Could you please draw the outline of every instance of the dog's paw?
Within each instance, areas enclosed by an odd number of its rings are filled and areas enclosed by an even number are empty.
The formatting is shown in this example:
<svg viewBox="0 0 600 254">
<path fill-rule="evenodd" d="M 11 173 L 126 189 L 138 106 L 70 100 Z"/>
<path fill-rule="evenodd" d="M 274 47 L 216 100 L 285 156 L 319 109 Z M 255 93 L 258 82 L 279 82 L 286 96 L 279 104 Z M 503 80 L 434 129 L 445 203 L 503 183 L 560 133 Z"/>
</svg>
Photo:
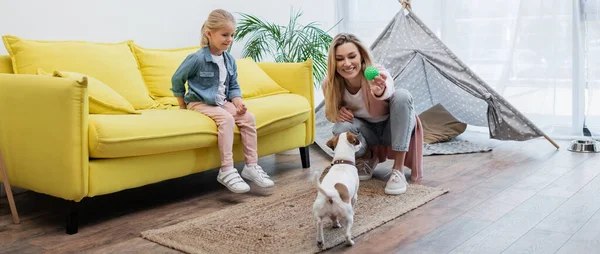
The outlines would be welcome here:
<svg viewBox="0 0 600 254">
<path fill-rule="evenodd" d="M 347 245 L 349 246 L 353 246 L 355 242 L 351 239 L 348 239 L 346 242 Z"/>
<path fill-rule="evenodd" d="M 341 228 L 342 226 L 340 222 L 339 221 L 335 221 L 334 223 L 333 221 L 332 228 Z"/>
<path fill-rule="evenodd" d="M 319 241 L 317 241 L 317 247 L 320 249 L 322 249 L 324 246 L 323 242 Z"/>
</svg>

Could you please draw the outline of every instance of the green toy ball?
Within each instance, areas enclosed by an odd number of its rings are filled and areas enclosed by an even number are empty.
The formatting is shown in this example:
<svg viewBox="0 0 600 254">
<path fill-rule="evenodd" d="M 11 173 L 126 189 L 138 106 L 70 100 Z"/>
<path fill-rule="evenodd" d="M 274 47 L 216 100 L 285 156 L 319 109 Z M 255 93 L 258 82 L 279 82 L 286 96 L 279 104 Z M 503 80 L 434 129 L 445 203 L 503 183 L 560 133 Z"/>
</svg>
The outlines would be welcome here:
<svg viewBox="0 0 600 254">
<path fill-rule="evenodd" d="M 375 77 L 379 75 L 379 70 L 374 66 L 369 66 L 365 69 L 364 74 L 365 78 L 369 81 L 375 80 L 374 79 Z"/>
</svg>

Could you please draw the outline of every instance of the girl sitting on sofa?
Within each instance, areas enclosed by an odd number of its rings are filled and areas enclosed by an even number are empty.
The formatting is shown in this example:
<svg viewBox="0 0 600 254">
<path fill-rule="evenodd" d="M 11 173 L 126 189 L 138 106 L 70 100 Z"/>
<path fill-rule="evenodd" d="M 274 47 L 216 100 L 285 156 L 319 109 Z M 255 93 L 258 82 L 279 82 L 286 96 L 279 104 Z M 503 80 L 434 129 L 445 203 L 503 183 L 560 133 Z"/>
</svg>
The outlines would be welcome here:
<svg viewBox="0 0 600 254">
<path fill-rule="evenodd" d="M 221 167 L 216 179 L 234 193 L 244 193 L 251 189 L 242 177 L 252 181 L 262 187 L 273 187 L 274 183 L 258 164 L 257 147 L 257 134 L 254 115 L 248 111 L 241 97 L 241 92 L 237 79 L 237 69 L 234 57 L 226 51 L 232 42 L 236 25 L 236 21 L 230 13 L 224 10 L 218 9 L 211 12 L 202 27 L 201 49 L 187 56 L 175 72 L 172 78 L 172 90 L 179 103 L 180 108 L 192 110 L 206 115 L 215 121 L 218 128 L 218 144 L 221 160 Z M 239 127 L 242 141 L 246 164 L 240 175 L 234 167 L 232 150 L 235 124 Z M 184 85 L 187 81 L 189 89 L 186 94 Z"/>
</svg>

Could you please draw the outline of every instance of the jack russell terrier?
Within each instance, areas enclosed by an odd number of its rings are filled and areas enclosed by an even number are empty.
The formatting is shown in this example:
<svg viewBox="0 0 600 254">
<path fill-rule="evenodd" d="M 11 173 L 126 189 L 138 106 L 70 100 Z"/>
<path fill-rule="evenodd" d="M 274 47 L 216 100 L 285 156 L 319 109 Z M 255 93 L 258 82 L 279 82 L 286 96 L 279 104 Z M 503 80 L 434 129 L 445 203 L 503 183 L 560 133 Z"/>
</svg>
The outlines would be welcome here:
<svg viewBox="0 0 600 254">
<path fill-rule="evenodd" d="M 333 224 L 333 228 L 337 228 L 341 227 L 339 218 L 346 222 L 346 244 L 350 246 L 354 245 L 351 234 L 351 230 L 354 218 L 354 207 L 357 201 L 358 196 L 359 182 L 358 172 L 355 163 L 355 154 L 360 147 L 360 142 L 356 135 L 350 132 L 345 132 L 333 137 L 327 142 L 327 146 L 334 150 L 333 160 L 328 172 L 320 184 L 319 180 L 320 176 L 319 172 L 315 173 L 314 182 L 318 191 L 316 199 L 313 205 L 313 213 L 317 222 L 317 245 L 320 249 L 324 247 L 323 224 L 323 219 L 329 217 Z"/>
</svg>

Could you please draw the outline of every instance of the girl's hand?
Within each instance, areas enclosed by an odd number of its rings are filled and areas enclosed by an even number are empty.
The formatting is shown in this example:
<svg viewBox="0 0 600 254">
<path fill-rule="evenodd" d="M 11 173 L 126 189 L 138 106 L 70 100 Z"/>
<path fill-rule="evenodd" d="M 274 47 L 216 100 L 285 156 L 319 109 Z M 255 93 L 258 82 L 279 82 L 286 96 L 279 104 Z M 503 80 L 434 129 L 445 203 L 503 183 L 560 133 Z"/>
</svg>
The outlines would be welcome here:
<svg viewBox="0 0 600 254">
<path fill-rule="evenodd" d="M 247 109 L 246 106 L 241 98 L 242 97 L 236 97 L 232 99 L 232 102 L 236 108 L 237 112 L 237 114 L 241 115 L 245 113 L 246 113 Z"/>
<path fill-rule="evenodd" d="M 353 121 L 354 117 L 353 112 L 344 107 L 342 107 L 339 112 L 338 121 Z"/>
<path fill-rule="evenodd" d="M 179 106 L 180 109 L 187 109 L 187 104 L 185 102 L 183 97 L 177 97 L 177 99 Z"/>
<path fill-rule="evenodd" d="M 387 77 L 384 73 L 380 71 L 380 75 L 376 76 L 374 80 L 370 82 L 370 86 L 371 90 L 375 95 L 376 96 L 382 96 L 386 88 L 386 81 Z"/>
</svg>

